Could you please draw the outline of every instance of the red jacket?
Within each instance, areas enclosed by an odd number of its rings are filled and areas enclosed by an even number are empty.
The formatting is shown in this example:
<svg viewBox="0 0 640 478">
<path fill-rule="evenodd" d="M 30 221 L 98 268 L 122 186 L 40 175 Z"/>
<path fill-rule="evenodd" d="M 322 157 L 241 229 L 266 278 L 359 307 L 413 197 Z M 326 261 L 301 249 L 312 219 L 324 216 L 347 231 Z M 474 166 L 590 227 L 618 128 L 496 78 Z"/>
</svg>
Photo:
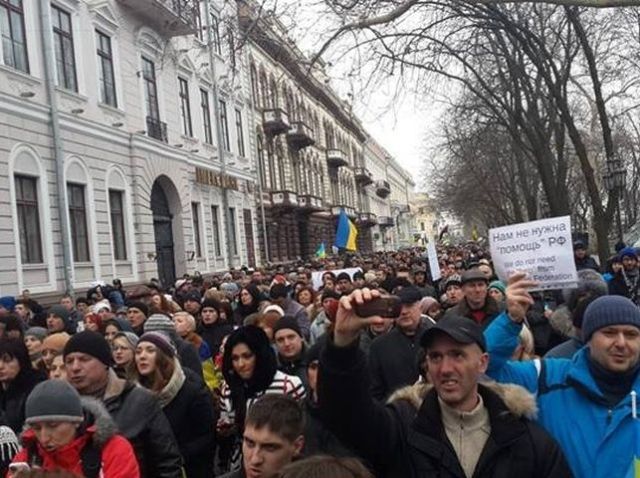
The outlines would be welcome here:
<svg viewBox="0 0 640 478">
<path fill-rule="evenodd" d="M 27 449 L 29 445 L 37 447 L 38 453 L 42 464 L 40 465 L 43 470 L 65 470 L 83 476 L 83 471 L 81 463 L 81 451 L 95 431 L 95 426 L 90 426 L 86 433 L 65 446 L 50 452 L 40 446 L 33 431 L 29 430 L 22 435 L 25 447 L 15 456 L 12 462 L 30 462 Z M 105 478 L 139 478 L 140 476 L 138 464 L 130 443 L 123 437 L 119 435 L 113 435 L 102 447 L 101 459 L 102 463 L 101 476 Z M 6 476 L 11 477 L 11 472 Z"/>
<path fill-rule="evenodd" d="M 25 431 L 22 436 L 23 449 L 13 458 L 12 463 L 25 462 L 29 464 L 35 463 L 31 454 L 37 449 L 37 464 L 44 470 L 64 470 L 84 476 L 81 460 L 81 452 L 85 446 L 94 446 L 101 450 L 101 478 L 141 478 L 138 463 L 132 447 L 126 438 L 115 433 L 115 426 L 112 420 L 102 405 L 94 400 L 83 398 L 83 407 L 85 414 L 85 432 L 70 443 L 52 451 L 48 451 L 41 446 L 32 430 Z M 10 471 L 6 477 L 11 478 Z"/>
</svg>

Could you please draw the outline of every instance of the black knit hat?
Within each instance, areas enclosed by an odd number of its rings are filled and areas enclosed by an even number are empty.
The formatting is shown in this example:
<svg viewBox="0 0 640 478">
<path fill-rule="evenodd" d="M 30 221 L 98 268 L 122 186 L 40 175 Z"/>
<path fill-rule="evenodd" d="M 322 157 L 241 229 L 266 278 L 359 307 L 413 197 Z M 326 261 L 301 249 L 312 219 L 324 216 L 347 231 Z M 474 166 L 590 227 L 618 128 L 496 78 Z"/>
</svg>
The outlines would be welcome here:
<svg viewBox="0 0 640 478">
<path fill-rule="evenodd" d="M 218 311 L 220 306 L 220 302 L 214 299 L 206 299 L 202 302 L 201 309 L 201 310 L 207 308 L 212 308 Z"/>
<path fill-rule="evenodd" d="M 108 367 L 112 365 L 112 352 L 108 342 L 102 335 L 96 332 L 86 330 L 72 336 L 66 344 L 63 351 L 63 356 L 65 357 L 70 354 L 76 352 L 84 353 L 93 357 L 104 363 Z"/>
<path fill-rule="evenodd" d="M 144 315 L 148 317 L 149 315 L 149 311 L 148 307 L 144 302 L 138 301 L 129 301 L 131 302 L 127 302 L 127 307 L 130 308 L 135 308 L 139 310 L 144 313 Z"/>
<path fill-rule="evenodd" d="M 291 316 L 285 316 L 278 319 L 273 328 L 273 332 L 274 338 L 278 331 L 285 329 L 290 329 L 297 333 L 302 338 L 302 333 L 296 318 Z"/>
</svg>

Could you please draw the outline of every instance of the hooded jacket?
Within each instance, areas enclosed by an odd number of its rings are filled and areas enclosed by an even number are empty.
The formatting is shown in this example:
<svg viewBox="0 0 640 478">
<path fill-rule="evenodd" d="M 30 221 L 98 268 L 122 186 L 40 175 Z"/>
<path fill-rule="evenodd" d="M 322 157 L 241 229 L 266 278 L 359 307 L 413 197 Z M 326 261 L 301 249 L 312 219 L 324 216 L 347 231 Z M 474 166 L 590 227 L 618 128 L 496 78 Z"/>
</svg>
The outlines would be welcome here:
<svg viewBox="0 0 640 478">
<path fill-rule="evenodd" d="M 81 432 L 75 439 L 65 446 L 49 451 L 40 445 L 33 430 L 27 429 L 22 435 L 23 449 L 13 458 L 13 463 L 24 462 L 31 464 L 37 463 L 43 470 L 65 470 L 82 476 L 84 474 L 82 464 L 82 450 L 88 446 L 95 446 L 100 452 L 101 478 L 140 478 L 140 473 L 137 461 L 131 445 L 123 436 L 117 434 L 115 423 L 101 403 L 95 399 L 83 397 L 82 404 L 85 415 L 85 419 L 80 428 Z"/>
<path fill-rule="evenodd" d="M 510 320 L 506 314 L 501 314 L 486 331 L 487 349 L 490 354 L 489 375 L 500 382 L 508 382 L 521 385 L 536 395 L 539 411 L 538 421 L 559 443 L 575 476 L 597 478 L 626 476 L 636 451 L 637 438 L 636 429 L 638 425 L 632 417 L 631 397 L 627 396 L 614 407 L 610 407 L 591 374 L 589 366 L 589 346 L 583 347 L 570 359 L 546 359 L 536 362 L 510 362 L 511 351 L 516 347 L 521 325 Z M 640 392 L 640 373 L 633 384 L 632 389 Z"/>
<path fill-rule="evenodd" d="M 465 478 L 464 472 L 443 427 L 436 391 L 425 386 L 413 386 L 394 393 L 386 406 L 371 399 L 368 389 L 368 377 L 364 355 L 355 345 L 345 348 L 337 348 L 330 341 L 322 354 L 320 364 L 319 392 L 320 406 L 325 421 L 343 443 L 351 448 L 375 470 L 376 476 L 392 478 Z M 480 384 L 478 391 L 490 416 L 491 432 L 481 454 L 473 478 L 569 478 L 571 474 L 557 444 L 539 427 L 529 419 L 535 412 L 534 399 L 522 388 Z"/>
</svg>

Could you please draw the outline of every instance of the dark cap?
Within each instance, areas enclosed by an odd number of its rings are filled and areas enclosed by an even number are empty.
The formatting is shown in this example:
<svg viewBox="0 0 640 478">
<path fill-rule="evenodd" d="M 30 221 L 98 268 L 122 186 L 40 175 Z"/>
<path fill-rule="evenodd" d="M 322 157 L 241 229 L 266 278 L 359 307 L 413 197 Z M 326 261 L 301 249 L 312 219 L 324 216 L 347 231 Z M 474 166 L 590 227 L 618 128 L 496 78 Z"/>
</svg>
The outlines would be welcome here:
<svg viewBox="0 0 640 478">
<path fill-rule="evenodd" d="M 414 286 L 407 286 L 402 288 L 395 294 L 399 297 L 402 304 L 413 304 L 420 301 L 422 298 L 422 294 L 418 288 Z"/>
<path fill-rule="evenodd" d="M 472 320 L 468 318 L 454 315 L 442 319 L 424 333 L 421 338 L 420 343 L 422 347 L 428 348 L 438 333 L 443 333 L 447 335 L 455 341 L 462 344 L 477 344 L 483 352 L 486 352 L 486 344 L 482 328 Z"/>
<path fill-rule="evenodd" d="M 461 280 L 462 285 L 467 283 L 481 281 L 487 283 L 489 282 L 486 276 L 483 272 L 476 268 L 464 271 L 462 275 Z"/>
<path fill-rule="evenodd" d="M 199 291 L 197 290 L 190 290 L 184 297 L 184 302 L 191 301 L 199 303 L 201 302 L 201 295 Z"/>
</svg>

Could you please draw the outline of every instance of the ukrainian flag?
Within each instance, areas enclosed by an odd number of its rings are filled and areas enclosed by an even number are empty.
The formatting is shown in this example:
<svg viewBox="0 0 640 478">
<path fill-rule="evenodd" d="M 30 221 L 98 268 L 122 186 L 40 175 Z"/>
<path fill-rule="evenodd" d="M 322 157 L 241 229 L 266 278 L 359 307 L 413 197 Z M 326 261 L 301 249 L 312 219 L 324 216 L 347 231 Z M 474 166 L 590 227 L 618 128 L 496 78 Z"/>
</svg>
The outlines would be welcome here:
<svg viewBox="0 0 640 478">
<path fill-rule="evenodd" d="M 356 243 L 358 231 L 355 225 L 351 222 L 343 209 L 341 209 L 338 221 L 335 243 L 334 245 L 338 248 L 354 251 L 357 249 Z"/>
</svg>

